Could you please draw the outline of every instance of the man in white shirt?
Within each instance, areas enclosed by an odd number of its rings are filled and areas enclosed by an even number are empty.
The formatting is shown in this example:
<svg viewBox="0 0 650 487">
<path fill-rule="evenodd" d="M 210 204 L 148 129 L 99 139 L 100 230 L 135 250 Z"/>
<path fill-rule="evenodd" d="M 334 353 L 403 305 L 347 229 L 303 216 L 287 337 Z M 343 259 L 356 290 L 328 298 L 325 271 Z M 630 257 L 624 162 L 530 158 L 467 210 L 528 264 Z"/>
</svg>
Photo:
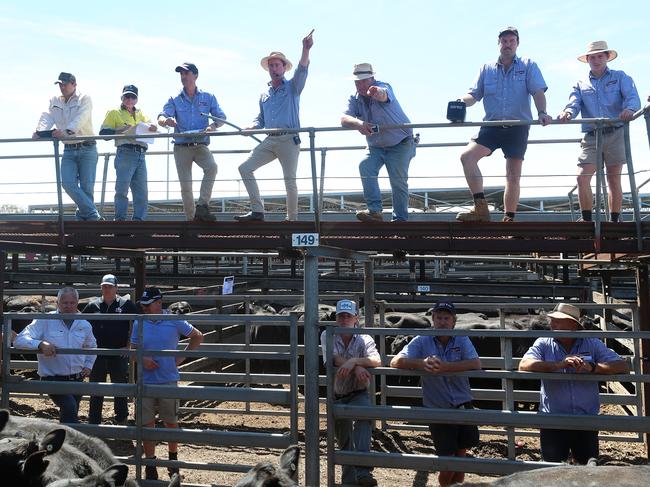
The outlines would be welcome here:
<svg viewBox="0 0 650 487">
<path fill-rule="evenodd" d="M 59 85 L 61 96 L 54 96 L 50 101 L 48 110 L 42 113 L 32 139 L 39 139 L 43 133 L 55 127 L 50 136 L 57 138 L 75 136 L 94 136 L 91 117 L 92 105 L 90 97 L 79 93 L 76 89 L 77 85 L 75 76 L 69 73 L 61 72 L 58 78 L 54 83 Z M 78 220 L 87 221 L 94 221 L 102 219 L 97 210 L 94 203 L 94 187 L 98 157 L 95 140 L 76 143 L 72 141 L 64 141 L 64 149 L 61 165 L 61 179 L 62 187 L 77 206 L 76 216 Z"/>
<path fill-rule="evenodd" d="M 85 320 L 63 320 L 56 317 L 49 319 L 35 319 L 14 339 L 14 346 L 18 348 L 38 350 L 38 374 L 42 380 L 51 381 L 66 381 L 81 382 L 89 375 L 95 361 L 96 355 L 57 354 L 57 348 L 70 348 L 74 349 L 89 348 L 96 348 L 96 343 L 91 324 Z M 50 398 L 60 409 L 60 423 L 78 423 L 78 411 L 81 395 L 63 394 L 50 394 Z M 78 292 L 73 287 L 64 287 L 57 293 L 57 310 L 52 314 L 71 314 L 78 313 Z"/>
</svg>

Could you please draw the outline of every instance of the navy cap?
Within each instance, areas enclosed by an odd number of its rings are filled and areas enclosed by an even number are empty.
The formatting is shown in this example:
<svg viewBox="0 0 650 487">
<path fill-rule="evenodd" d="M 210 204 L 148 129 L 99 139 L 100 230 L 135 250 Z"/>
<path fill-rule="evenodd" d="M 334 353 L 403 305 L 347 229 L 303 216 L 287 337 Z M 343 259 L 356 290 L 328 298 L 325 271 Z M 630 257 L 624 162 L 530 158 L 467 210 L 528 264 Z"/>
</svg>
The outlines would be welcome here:
<svg viewBox="0 0 650 487">
<path fill-rule="evenodd" d="M 437 302 L 433 308 L 433 312 L 444 311 L 448 312 L 454 315 L 456 314 L 456 310 L 454 305 L 452 303 L 448 302 Z"/>
<path fill-rule="evenodd" d="M 509 26 L 500 30 L 498 36 L 499 38 L 503 36 L 508 34 L 515 35 L 517 39 L 518 43 L 519 41 L 519 35 L 518 31 L 515 27 L 511 26 Z"/>
<path fill-rule="evenodd" d="M 198 75 L 198 69 L 195 64 L 187 62 L 185 62 L 175 67 L 175 71 L 178 72 L 185 71 L 189 71 L 196 75 Z"/>
<path fill-rule="evenodd" d="M 131 94 L 135 96 L 136 97 L 138 97 L 138 88 L 134 85 L 126 85 L 123 87 L 122 96 L 123 96 L 127 94 Z"/>
<path fill-rule="evenodd" d="M 74 75 L 70 73 L 62 72 L 58 75 L 58 79 L 53 83 L 56 84 L 64 84 L 72 82 L 72 83 L 76 83 L 76 79 Z"/>
<path fill-rule="evenodd" d="M 147 305 L 151 304 L 156 301 L 162 299 L 162 294 L 158 288 L 154 287 L 147 287 L 144 291 L 141 297 L 138 302 L 142 305 Z"/>
<path fill-rule="evenodd" d="M 112 274 L 107 274 L 103 276 L 101 283 L 101 285 L 104 285 L 117 286 L 117 281 L 116 277 Z"/>
</svg>

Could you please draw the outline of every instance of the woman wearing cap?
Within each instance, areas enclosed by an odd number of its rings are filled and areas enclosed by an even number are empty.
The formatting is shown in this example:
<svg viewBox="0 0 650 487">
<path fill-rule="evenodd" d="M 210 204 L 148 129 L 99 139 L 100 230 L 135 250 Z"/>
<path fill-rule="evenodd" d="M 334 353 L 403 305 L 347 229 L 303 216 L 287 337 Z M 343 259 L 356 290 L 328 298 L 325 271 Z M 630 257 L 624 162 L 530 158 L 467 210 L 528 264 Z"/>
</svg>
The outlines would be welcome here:
<svg viewBox="0 0 650 487">
<path fill-rule="evenodd" d="M 127 220 L 128 206 L 128 191 L 130 186 L 133 199 L 133 220 L 145 220 L 147 215 L 148 198 L 147 175 L 145 156 L 147 145 L 136 138 L 115 139 L 117 150 L 115 161 L 116 176 L 114 205 L 115 209 L 115 221 L 122 221 Z M 107 113 L 99 135 L 135 134 L 136 124 L 149 124 L 148 131 L 155 132 L 158 128 L 135 106 L 138 100 L 138 88 L 133 85 L 126 85 L 123 89 L 121 100 L 122 104 L 118 110 L 112 110 Z"/>
<path fill-rule="evenodd" d="M 625 72 L 609 69 L 607 63 L 617 58 L 617 51 L 608 48 L 606 41 L 594 41 L 589 44 L 585 53 L 577 58 L 581 62 L 589 64 L 590 71 L 584 80 L 578 81 L 570 95 L 569 102 L 558 118 L 561 123 L 573 119 L 581 112 L 583 118 L 599 118 L 620 119 L 620 122 L 605 126 L 602 130 L 602 152 L 600 160 L 606 165 L 609 196 L 610 219 L 614 222 L 619 221 L 622 203 L 621 170 L 627 160 L 625 148 L 624 131 L 620 130 L 625 122 L 629 122 L 641 105 L 640 99 L 633 80 Z M 579 200 L 583 221 L 592 221 L 593 196 L 590 183 L 599 161 L 597 153 L 596 126 L 592 124 L 582 124 L 583 138 L 581 142 L 581 153 L 578 159 L 579 173 L 577 180 Z"/>
</svg>

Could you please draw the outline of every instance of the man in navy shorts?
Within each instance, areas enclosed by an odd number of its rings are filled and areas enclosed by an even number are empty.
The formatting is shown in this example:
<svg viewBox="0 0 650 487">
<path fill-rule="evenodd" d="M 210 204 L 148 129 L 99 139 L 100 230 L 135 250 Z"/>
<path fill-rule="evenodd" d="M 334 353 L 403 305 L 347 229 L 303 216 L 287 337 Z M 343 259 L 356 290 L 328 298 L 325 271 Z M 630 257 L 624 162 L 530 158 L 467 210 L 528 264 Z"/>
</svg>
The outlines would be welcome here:
<svg viewBox="0 0 650 487">
<path fill-rule="evenodd" d="M 468 107 L 483 99 L 485 114 L 484 121 L 510 121 L 514 120 L 533 121 L 530 106 L 531 95 L 538 111 L 538 120 L 543 125 L 550 123 L 552 119 L 546 112 L 546 103 L 545 92 L 548 88 L 536 63 L 528 59 L 517 57 L 516 52 L 519 42 L 519 34 L 515 27 L 507 27 L 498 34 L 500 56 L 496 62 L 485 64 L 480 70 L 478 79 L 468 93 L 461 97 Z M 472 139 L 461 156 L 465 176 L 474 201 L 474 208 L 467 212 L 459 213 L 456 218 L 461 221 L 490 221 L 490 215 L 484 192 L 482 175 L 477 163 L 483 158 L 492 154 L 494 150 L 501 148 L 506 159 L 506 183 L 504 195 L 504 204 L 505 214 L 502 221 L 513 222 L 519 200 L 521 169 L 527 146 L 529 126 L 505 124 L 481 127 L 478 135 Z"/>
</svg>

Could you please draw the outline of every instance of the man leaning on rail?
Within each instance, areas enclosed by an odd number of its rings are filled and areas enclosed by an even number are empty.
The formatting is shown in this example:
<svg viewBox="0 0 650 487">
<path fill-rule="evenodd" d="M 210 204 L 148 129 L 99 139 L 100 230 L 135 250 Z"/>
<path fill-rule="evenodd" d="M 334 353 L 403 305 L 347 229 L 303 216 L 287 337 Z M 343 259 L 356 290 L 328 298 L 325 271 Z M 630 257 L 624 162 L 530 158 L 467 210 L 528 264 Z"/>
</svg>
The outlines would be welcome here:
<svg viewBox="0 0 650 487">
<path fill-rule="evenodd" d="M 568 380 L 541 380 L 539 413 L 553 414 L 588 415 L 597 416 L 599 412 L 599 381 L 588 381 L 570 380 L 577 374 L 620 374 L 629 372 L 629 364 L 597 338 L 571 338 L 558 336 L 554 338 L 538 338 L 524 355 L 519 366 L 519 371 L 562 373 Z M 543 428 L 539 430 L 542 456 L 545 461 L 554 462 L 566 462 L 571 451 L 574 462 L 587 465 L 589 458 L 598 458 L 598 430 L 551 429 Z M 580 310 L 575 306 L 564 303 L 557 305 L 554 311 L 548 314 L 551 329 L 555 331 L 575 331 L 583 329 L 580 319 Z"/>
</svg>

